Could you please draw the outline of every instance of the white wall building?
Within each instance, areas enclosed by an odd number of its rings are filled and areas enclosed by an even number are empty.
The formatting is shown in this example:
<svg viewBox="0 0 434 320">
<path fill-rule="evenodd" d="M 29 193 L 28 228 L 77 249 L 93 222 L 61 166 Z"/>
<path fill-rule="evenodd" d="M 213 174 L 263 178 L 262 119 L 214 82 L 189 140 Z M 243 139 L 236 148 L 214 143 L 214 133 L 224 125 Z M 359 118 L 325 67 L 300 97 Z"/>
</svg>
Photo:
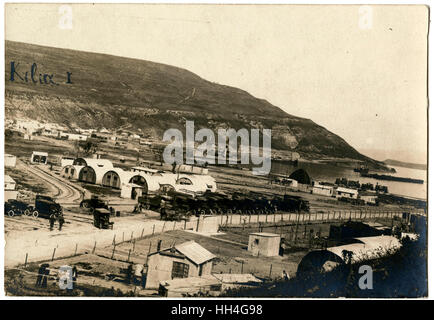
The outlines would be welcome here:
<svg viewBox="0 0 434 320">
<path fill-rule="evenodd" d="M 10 199 L 16 200 L 18 195 L 18 191 L 15 190 L 16 186 L 16 182 L 8 175 L 5 175 L 4 178 L 4 201 L 8 201 Z"/>
<path fill-rule="evenodd" d="M 316 194 L 320 195 L 329 196 L 331 197 L 333 194 L 334 189 L 332 186 L 328 186 L 319 184 L 315 184 L 312 188 L 312 194 Z"/>
<path fill-rule="evenodd" d="M 336 196 L 337 199 L 345 197 L 346 198 L 357 199 L 358 195 L 358 191 L 354 189 L 346 188 L 342 187 L 338 187 L 335 192 Z"/>
<path fill-rule="evenodd" d="M 281 241 L 280 235 L 271 233 L 261 232 L 256 233 L 249 234 L 249 240 L 248 251 L 252 253 L 252 255 L 257 256 L 278 256 L 280 247 L 280 239 Z"/>
<path fill-rule="evenodd" d="M 42 152 L 34 151 L 31 156 L 31 160 L 30 158 L 31 163 L 34 163 L 47 164 L 48 160 L 48 153 L 46 152 Z"/>
<path fill-rule="evenodd" d="M 4 157 L 5 164 L 4 162 L 5 167 L 15 167 L 16 165 L 16 160 L 17 160 L 16 156 L 9 154 L 5 154 L 5 159 Z"/>
</svg>

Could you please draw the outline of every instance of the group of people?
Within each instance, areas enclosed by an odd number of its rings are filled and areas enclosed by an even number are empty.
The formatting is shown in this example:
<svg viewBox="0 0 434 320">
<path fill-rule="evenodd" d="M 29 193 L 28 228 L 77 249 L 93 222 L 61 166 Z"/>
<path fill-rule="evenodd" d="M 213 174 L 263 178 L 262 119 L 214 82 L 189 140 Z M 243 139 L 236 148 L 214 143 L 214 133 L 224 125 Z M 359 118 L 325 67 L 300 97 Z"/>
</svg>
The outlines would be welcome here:
<svg viewBox="0 0 434 320">
<path fill-rule="evenodd" d="M 131 284 L 131 283 L 137 286 L 140 286 L 145 287 L 146 277 L 145 269 L 143 264 L 137 264 L 133 265 L 132 263 L 128 265 L 127 272 L 126 280 L 127 284 Z"/>
<path fill-rule="evenodd" d="M 50 272 L 49 265 L 48 263 L 45 263 L 41 264 L 38 270 L 38 274 L 35 286 L 43 288 L 47 288 L 48 276 L 49 278 Z M 71 270 L 72 274 L 71 273 L 72 284 L 73 288 L 78 276 L 78 271 L 76 266 L 73 266 Z"/>
<path fill-rule="evenodd" d="M 49 265 L 50 264 L 45 263 L 43 264 L 41 264 L 39 268 L 38 273 L 36 284 L 36 287 L 40 287 L 45 288 L 47 287 L 48 275 L 49 277 L 50 270 L 48 269 Z"/>
<path fill-rule="evenodd" d="M 59 231 L 63 230 L 62 229 L 62 227 L 65 222 L 63 215 L 59 215 L 51 214 L 49 218 L 50 228 L 50 230 L 51 232 L 54 228 L 55 221 L 58 220 L 59 226 Z"/>
</svg>

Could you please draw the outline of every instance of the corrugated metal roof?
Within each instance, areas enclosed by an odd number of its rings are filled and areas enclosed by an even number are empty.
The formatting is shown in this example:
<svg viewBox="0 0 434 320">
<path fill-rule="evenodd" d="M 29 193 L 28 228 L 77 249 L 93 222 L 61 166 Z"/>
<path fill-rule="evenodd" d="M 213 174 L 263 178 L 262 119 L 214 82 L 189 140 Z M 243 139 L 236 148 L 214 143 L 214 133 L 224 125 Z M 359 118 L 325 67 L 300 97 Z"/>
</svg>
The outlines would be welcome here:
<svg viewBox="0 0 434 320">
<path fill-rule="evenodd" d="M 245 273 L 247 274 L 213 274 L 213 276 L 217 278 L 220 281 L 224 283 L 241 283 L 258 282 L 262 282 L 262 280 L 258 279 L 258 278 L 251 274 Z"/>
<path fill-rule="evenodd" d="M 207 175 L 185 174 L 179 174 L 177 177 L 177 183 L 178 185 L 178 180 L 183 178 L 191 181 L 192 185 L 188 185 L 188 186 L 183 185 L 182 188 L 184 188 L 188 190 L 199 192 L 204 192 L 208 190 L 214 193 L 217 189 L 217 185 L 214 178 L 211 176 Z"/>
<path fill-rule="evenodd" d="M 331 186 L 321 185 L 317 184 L 319 185 L 314 185 L 313 188 L 317 188 L 329 190 L 333 190 L 333 187 Z"/>
<path fill-rule="evenodd" d="M 216 256 L 204 248 L 194 241 L 193 240 L 177 245 L 175 245 L 175 249 L 180 252 L 195 263 L 199 265 L 216 257 Z"/>
<path fill-rule="evenodd" d="M 91 164 L 91 165 L 84 166 L 84 167 L 80 169 L 80 172 L 78 176 L 80 176 L 81 171 L 87 169 L 87 168 L 91 168 L 94 171 L 95 175 L 95 184 L 101 184 L 104 175 L 107 171 L 112 170 L 112 168 L 106 167 L 100 167 L 96 165 Z"/>
<path fill-rule="evenodd" d="M 158 172 L 158 170 L 145 167 L 137 166 L 136 167 L 132 167 L 131 170 L 134 170 L 132 169 L 139 171 L 145 172 L 156 173 Z"/>
<path fill-rule="evenodd" d="M 398 239 L 392 236 L 379 236 L 375 237 L 370 237 L 354 238 L 361 242 L 352 244 L 328 248 L 327 250 L 335 254 L 344 260 L 343 250 L 354 252 L 353 253 L 352 258 L 353 262 L 355 262 L 372 259 L 378 257 L 384 256 L 400 248 L 401 244 Z"/>
<path fill-rule="evenodd" d="M 86 164 L 89 166 L 100 167 L 113 168 L 113 165 L 111 161 L 107 159 L 99 159 L 89 158 L 85 158 Z"/>
<path fill-rule="evenodd" d="M 269 233 L 265 232 L 259 232 L 255 233 L 251 233 L 250 235 L 255 235 L 265 237 L 280 237 L 280 235 L 278 234 Z"/>
<path fill-rule="evenodd" d="M 196 287 L 200 287 L 214 285 L 218 285 L 220 281 L 211 275 L 203 275 L 205 276 L 197 277 L 180 278 L 176 278 L 169 280 L 164 280 L 160 281 L 161 285 L 166 287 L 170 290 L 178 290 L 183 289 L 183 291 L 193 290 Z"/>
<path fill-rule="evenodd" d="M 340 187 L 339 187 L 335 190 L 338 192 L 342 192 L 346 193 L 357 194 L 358 192 L 357 190 L 348 188 Z"/>
</svg>

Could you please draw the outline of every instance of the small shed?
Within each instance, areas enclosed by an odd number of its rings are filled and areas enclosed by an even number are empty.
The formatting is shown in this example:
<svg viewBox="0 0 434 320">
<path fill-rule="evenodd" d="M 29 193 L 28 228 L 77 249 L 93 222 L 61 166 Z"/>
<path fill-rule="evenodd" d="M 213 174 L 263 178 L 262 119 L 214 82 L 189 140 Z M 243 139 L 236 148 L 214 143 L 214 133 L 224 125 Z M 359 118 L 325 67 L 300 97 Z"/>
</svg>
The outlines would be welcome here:
<svg viewBox="0 0 434 320">
<path fill-rule="evenodd" d="M 360 193 L 359 196 L 361 200 L 365 201 L 365 203 L 370 205 L 374 205 L 378 204 L 378 196 L 376 194 L 368 193 Z"/>
<path fill-rule="evenodd" d="M 338 187 L 336 190 L 336 198 L 346 198 L 357 199 L 358 195 L 358 191 L 354 189 L 346 188 L 342 187 Z"/>
<path fill-rule="evenodd" d="M 327 196 L 331 197 L 333 194 L 334 189 L 332 186 L 328 186 L 319 184 L 315 184 L 312 189 L 312 194 L 315 194 Z"/>
<path fill-rule="evenodd" d="M 215 257 L 212 253 L 207 250 L 194 241 L 189 241 L 169 248 L 148 254 L 148 268 L 145 288 L 159 288 L 160 282 L 165 280 L 169 280 L 177 278 L 202 277 L 206 275 L 210 275 L 212 270 L 212 262 Z"/>
<path fill-rule="evenodd" d="M 15 180 L 8 175 L 5 175 L 4 178 L 4 189 L 7 190 L 15 190 L 16 184 Z"/>
<path fill-rule="evenodd" d="M 16 165 L 16 156 L 9 154 L 5 154 L 5 159 L 4 157 L 5 164 L 4 162 L 5 167 L 15 167 Z"/>
<path fill-rule="evenodd" d="M 263 232 L 257 233 L 251 233 L 249 236 L 249 241 L 248 250 L 255 256 L 278 256 L 280 247 L 280 239 L 281 241 L 280 235 L 276 234 Z"/>
<path fill-rule="evenodd" d="M 13 178 L 12 179 L 9 175 L 5 175 L 4 178 L 4 201 L 8 201 L 10 199 L 16 200 L 18 195 L 18 193 L 15 189 L 16 187 L 16 183 Z"/>
<path fill-rule="evenodd" d="M 48 160 L 48 154 L 47 152 L 43 152 L 33 151 L 32 155 L 31 156 L 31 160 L 30 158 L 31 163 L 36 163 L 47 164 Z"/>
<path fill-rule="evenodd" d="M 141 185 L 136 184 L 132 183 L 122 183 L 121 188 L 121 195 L 120 193 L 121 198 L 133 199 L 137 199 L 143 195 L 144 191 L 144 187 Z"/>
</svg>

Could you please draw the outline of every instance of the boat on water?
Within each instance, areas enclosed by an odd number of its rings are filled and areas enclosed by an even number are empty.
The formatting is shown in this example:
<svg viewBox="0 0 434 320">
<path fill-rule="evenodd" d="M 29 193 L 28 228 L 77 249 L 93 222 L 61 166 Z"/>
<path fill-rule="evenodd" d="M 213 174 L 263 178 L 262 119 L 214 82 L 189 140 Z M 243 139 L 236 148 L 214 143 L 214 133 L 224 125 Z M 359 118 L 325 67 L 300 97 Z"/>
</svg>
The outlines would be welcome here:
<svg viewBox="0 0 434 320">
<path fill-rule="evenodd" d="M 368 174 L 369 170 L 370 169 L 361 167 L 359 168 L 354 168 L 354 170 L 353 168 L 354 172 L 362 173 L 360 174 L 364 173 L 362 174 Z"/>
<path fill-rule="evenodd" d="M 385 180 L 390 181 L 403 182 L 419 184 L 423 184 L 424 182 L 424 180 L 420 179 L 416 179 L 403 177 L 399 177 L 395 176 L 380 174 L 365 173 L 361 173 L 359 174 L 363 177 L 371 178 L 379 180 Z"/>
</svg>

